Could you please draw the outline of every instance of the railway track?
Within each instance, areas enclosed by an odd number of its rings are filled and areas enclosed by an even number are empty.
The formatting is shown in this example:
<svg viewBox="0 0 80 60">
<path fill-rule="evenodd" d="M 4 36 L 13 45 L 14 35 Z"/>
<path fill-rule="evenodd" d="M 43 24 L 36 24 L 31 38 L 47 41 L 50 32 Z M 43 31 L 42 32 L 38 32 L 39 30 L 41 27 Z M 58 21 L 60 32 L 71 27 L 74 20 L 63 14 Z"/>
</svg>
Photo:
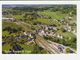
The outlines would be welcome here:
<svg viewBox="0 0 80 60">
<path fill-rule="evenodd" d="M 36 40 L 35 40 L 38 45 L 45 49 L 49 52 L 53 54 L 60 54 L 60 51 L 53 46 L 52 46 L 45 40 L 41 38 L 43 37 L 37 36 Z"/>
</svg>

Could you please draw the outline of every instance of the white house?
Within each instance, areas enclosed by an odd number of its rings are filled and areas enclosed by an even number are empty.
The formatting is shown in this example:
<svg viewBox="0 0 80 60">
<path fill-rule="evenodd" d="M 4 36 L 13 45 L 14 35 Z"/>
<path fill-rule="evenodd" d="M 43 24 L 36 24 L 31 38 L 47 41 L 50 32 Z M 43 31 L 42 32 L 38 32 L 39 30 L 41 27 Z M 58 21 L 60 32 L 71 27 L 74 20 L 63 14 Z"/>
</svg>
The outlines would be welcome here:
<svg viewBox="0 0 80 60">
<path fill-rule="evenodd" d="M 3 17 L 2 20 L 4 21 L 8 21 L 12 22 L 16 19 L 12 18 L 7 18 Z"/>
</svg>

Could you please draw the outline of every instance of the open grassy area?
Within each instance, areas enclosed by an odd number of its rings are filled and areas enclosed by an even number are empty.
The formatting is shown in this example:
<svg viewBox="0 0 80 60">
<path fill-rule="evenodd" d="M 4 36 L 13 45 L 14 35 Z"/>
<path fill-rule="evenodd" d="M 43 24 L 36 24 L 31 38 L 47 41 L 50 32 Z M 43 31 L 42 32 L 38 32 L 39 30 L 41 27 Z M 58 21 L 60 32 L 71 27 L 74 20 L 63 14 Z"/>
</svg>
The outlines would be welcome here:
<svg viewBox="0 0 80 60">
<path fill-rule="evenodd" d="M 7 53 L 8 53 L 10 48 L 11 48 L 10 44 L 6 43 L 7 44 L 3 45 L 2 50 Z"/>
<path fill-rule="evenodd" d="M 30 45 L 22 44 L 18 44 L 24 49 L 21 51 L 25 51 L 21 53 L 24 53 L 27 54 L 25 53 L 29 54 L 33 51 L 34 47 L 34 45 Z"/>
<path fill-rule="evenodd" d="M 39 19 L 41 18 L 37 19 L 37 23 L 38 22 L 49 25 L 57 25 L 58 26 L 59 25 L 60 27 L 60 22 L 57 21 L 53 19 L 54 20 L 50 19 Z"/>
<path fill-rule="evenodd" d="M 9 32 L 7 31 L 3 31 L 2 34 L 4 36 L 9 36 Z"/>
<path fill-rule="evenodd" d="M 44 11 L 42 12 L 38 12 L 38 13 L 43 15 L 46 16 L 50 17 L 54 19 L 59 19 L 57 20 L 62 19 L 67 15 L 65 14 L 63 14 L 59 11 L 54 12 L 50 11 Z"/>
<path fill-rule="evenodd" d="M 18 20 L 22 19 L 24 17 L 21 15 L 13 15 L 13 19 L 14 18 Z"/>
</svg>

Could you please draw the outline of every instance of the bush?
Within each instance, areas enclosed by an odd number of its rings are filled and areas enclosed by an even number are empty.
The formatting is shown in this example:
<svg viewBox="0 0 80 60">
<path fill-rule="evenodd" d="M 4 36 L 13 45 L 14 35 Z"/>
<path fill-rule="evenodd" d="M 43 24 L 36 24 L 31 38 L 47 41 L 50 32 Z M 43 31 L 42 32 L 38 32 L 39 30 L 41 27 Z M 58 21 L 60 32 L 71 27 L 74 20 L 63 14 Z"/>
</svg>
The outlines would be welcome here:
<svg viewBox="0 0 80 60">
<path fill-rule="evenodd" d="M 70 48 L 66 48 L 66 53 L 70 53 L 71 52 Z"/>
</svg>

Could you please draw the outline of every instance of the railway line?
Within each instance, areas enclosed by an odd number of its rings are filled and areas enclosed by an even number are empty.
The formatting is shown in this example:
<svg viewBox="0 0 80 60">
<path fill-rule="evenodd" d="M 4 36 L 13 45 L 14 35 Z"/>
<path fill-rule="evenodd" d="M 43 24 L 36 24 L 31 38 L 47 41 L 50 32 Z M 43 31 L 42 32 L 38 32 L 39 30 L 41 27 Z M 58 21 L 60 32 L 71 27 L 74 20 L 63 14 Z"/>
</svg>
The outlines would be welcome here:
<svg viewBox="0 0 80 60">
<path fill-rule="evenodd" d="M 56 48 L 53 46 L 52 46 L 46 41 L 39 36 L 38 35 L 36 40 L 35 40 L 38 45 L 45 49 L 49 52 L 53 54 L 53 53 L 56 54 L 60 54 L 60 51 Z"/>
</svg>

